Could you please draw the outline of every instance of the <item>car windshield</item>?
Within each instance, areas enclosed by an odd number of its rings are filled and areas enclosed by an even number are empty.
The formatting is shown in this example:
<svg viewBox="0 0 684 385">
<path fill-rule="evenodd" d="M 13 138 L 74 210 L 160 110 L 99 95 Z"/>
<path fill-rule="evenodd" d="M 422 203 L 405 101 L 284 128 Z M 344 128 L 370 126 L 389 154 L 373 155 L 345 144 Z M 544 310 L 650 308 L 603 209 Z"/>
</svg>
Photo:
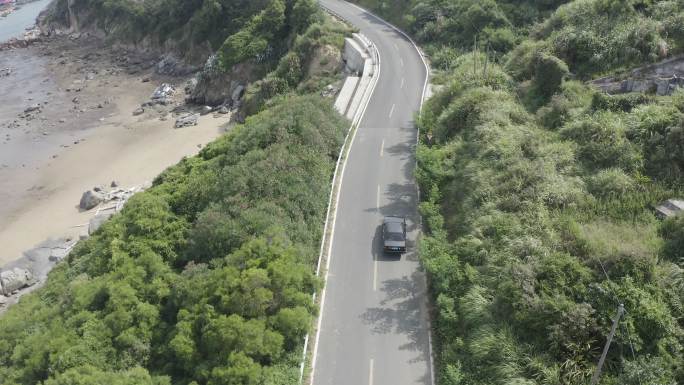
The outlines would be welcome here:
<svg viewBox="0 0 684 385">
<path fill-rule="evenodd" d="M 387 233 L 386 234 L 386 240 L 391 241 L 404 241 L 404 237 L 402 233 L 389 232 Z"/>
</svg>

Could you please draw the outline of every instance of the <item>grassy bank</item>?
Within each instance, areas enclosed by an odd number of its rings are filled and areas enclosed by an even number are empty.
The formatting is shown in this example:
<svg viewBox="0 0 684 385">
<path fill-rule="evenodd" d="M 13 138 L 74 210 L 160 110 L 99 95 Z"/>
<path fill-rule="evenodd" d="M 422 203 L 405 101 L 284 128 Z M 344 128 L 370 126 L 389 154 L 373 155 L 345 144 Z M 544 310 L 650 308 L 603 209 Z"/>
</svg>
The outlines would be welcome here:
<svg viewBox="0 0 684 385">
<path fill-rule="evenodd" d="M 674 384 L 684 382 L 683 330 L 682 219 L 657 220 L 653 208 L 666 198 L 683 198 L 682 175 L 684 168 L 684 92 L 665 97 L 642 94 L 608 96 L 580 82 L 681 54 L 684 44 L 680 30 L 684 17 L 682 1 L 626 1 L 586 0 L 564 1 L 386 1 L 360 0 L 363 4 L 411 32 L 431 56 L 434 79 L 443 88 L 427 103 L 419 120 L 421 133 L 416 176 L 422 191 L 421 211 L 427 231 L 420 245 L 421 258 L 430 277 L 435 309 L 436 350 L 439 384 L 587 384 L 595 369 L 619 303 L 627 308 L 608 355 L 601 384 Z"/>
<path fill-rule="evenodd" d="M 418 151 L 419 169 L 416 175 L 426 198 L 420 208 L 429 231 L 420 248 L 422 260 L 430 274 L 437 315 L 436 327 L 441 384 L 586 384 L 592 374 L 618 305 L 623 302 L 628 310 L 610 350 L 602 384 L 672 384 L 682 382 L 682 282 L 681 253 L 671 245 L 681 244 L 682 221 L 672 220 L 661 223 L 653 215 L 653 207 L 665 198 L 682 197 L 680 173 L 684 154 L 680 148 L 662 152 L 680 135 L 684 122 L 683 93 L 637 105 L 628 113 L 601 102 L 606 97 L 575 82 L 565 82 L 551 104 L 533 115 L 517 99 L 513 81 L 500 69 L 492 65 L 490 78 L 471 76 L 468 56 L 445 89 L 428 103 L 419 123 L 426 134 Z M 561 114 L 561 122 L 548 116 Z"/>
</svg>

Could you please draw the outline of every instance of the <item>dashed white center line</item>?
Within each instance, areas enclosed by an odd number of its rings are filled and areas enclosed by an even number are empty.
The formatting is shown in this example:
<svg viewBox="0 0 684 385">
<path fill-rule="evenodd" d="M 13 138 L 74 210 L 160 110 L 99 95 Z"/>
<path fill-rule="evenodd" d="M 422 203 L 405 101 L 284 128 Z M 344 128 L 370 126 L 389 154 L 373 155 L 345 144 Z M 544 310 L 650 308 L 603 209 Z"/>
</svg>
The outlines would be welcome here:
<svg viewBox="0 0 684 385">
<path fill-rule="evenodd" d="M 373 385 L 373 376 L 374 364 L 374 360 L 372 359 L 370 359 L 370 363 L 369 378 L 369 385 Z"/>
<path fill-rule="evenodd" d="M 403 59 L 400 59 L 400 64 L 402 68 L 404 66 L 404 62 Z"/>
<path fill-rule="evenodd" d="M 395 108 L 395 104 L 393 104 L 390 111 L 389 116 L 391 118 L 393 114 Z"/>
<path fill-rule="evenodd" d="M 401 88 L 403 89 L 405 81 L 404 77 L 403 79 L 402 77 L 400 88 Z"/>
<path fill-rule="evenodd" d="M 378 184 L 377 188 L 376 199 L 376 207 L 378 212 L 379 212 L 380 206 L 380 187 Z"/>
<path fill-rule="evenodd" d="M 381 144 L 380 153 L 380 157 L 383 157 L 384 152 L 384 148 L 385 140 L 383 139 Z"/>
<path fill-rule="evenodd" d="M 397 50 L 399 50 L 399 49 L 396 43 L 393 43 L 394 48 Z"/>
</svg>

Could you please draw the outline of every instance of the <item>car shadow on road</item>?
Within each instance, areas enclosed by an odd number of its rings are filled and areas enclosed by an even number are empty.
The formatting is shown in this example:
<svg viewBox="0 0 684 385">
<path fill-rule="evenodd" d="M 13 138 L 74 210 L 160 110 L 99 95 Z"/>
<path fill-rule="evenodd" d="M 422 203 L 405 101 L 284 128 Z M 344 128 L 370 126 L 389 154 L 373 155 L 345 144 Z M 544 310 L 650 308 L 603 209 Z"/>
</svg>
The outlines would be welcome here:
<svg viewBox="0 0 684 385">
<path fill-rule="evenodd" d="M 418 203 L 417 198 L 417 189 L 413 183 L 401 184 L 395 183 L 387 186 L 386 190 L 381 191 L 383 199 L 386 203 L 378 208 L 369 208 L 364 211 L 369 212 L 377 212 L 380 216 L 377 225 L 371 252 L 374 257 L 379 256 L 379 260 L 393 260 L 387 256 L 381 256 L 382 252 L 382 245 L 381 222 L 383 216 L 398 216 L 407 218 L 407 234 L 408 232 L 407 247 L 409 251 L 400 258 L 411 261 L 418 261 L 418 254 L 415 252 L 417 244 L 417 236 L 420 224 L 420 220 L 417 208 Z M 396 256 L 396 260 L 401 259 Z"/>
</svg>

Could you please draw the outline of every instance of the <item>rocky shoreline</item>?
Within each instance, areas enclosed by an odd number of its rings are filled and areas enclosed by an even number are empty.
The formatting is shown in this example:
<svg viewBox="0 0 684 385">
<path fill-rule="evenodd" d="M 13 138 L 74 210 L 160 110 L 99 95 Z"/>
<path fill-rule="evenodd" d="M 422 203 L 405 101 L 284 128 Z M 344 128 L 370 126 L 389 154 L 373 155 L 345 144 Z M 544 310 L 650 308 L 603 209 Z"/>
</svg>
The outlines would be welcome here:
<svg viewBox="0 0 684 385">
<path fill-rule="evenodd" d="M 0 241 L 15 239 L 15 251 L 24 250 L 19 258 L 13 256 L 11 246 L 0 263 L 11 261 L 0 268 L 0 314 L 25 294 L 40 286 L 51 269 L 66 257 L 79 239 L 86 238 L 111 216 L 122 209 L 129 197 L 149 186 L 149 180 L 184 156 L 191 155 L 208 142 L 230 127 L 244 89 L 235 87 L 230 98 L 215 106 L 194 105 L 190 103 L 197 84 L 196 73 L 175 58 L 106 45 L 101 38 L 84 33 L 45 35 L 35 28 L 20 39 L 13 39 L 0 45 L 6 60 L 12 60 L 12 54 L 17 56 L 13 64 L 0 69 L 0 82 L 27 84 L 28 90 L 20 90 L 24 105 L 4 106 L 7 111 L 17 110 L 13 118 L 4 110 L 0 117 L 0 154 L 5 149 L 11 149 L 5 159 L 0 155 L 0 177 L 7 185 L 0 184 L 0 196 L 22 201 L 0 216 Z M 122 190 L 116 182 L 107 187 L 96 186 L 83 193 L 80 201 L 73 191 L 86 182 L 121 177 L 105 173 L 106 167 L 90 167 L 83 156 L 89 155 L 99 160 L 106 150 L 119 157 L 107 161 L 122 163 L 108 167 L 129 174 L 124 182 L 137 182 Z M 61 211 L 63 219 L 40 233 L 45 237 L 41 242 L 30 225 L 40 220 L 40 209 L 31 206 L 35 198 L 42 203 L 44 211 Z M 23 65 L 25 56 L 39 59 L 49 77 L 38 83 Z M 74 169 L 82 166 L 90 172 L 88 178 L 75 176 L 71 181 L 64 181 L 60 169 Z M 166 154 L 161 141 L 172 141 L 184 145 L 176 157 Z M 127 158 L 105 140 L 98 140 L 101 135 L 130 153 Z M 160 155 L 156 157 L 145 154 L 150 145 Z M 139 166 L 140 158 L 158 164 Z M 151 141 L 147 147 L 138 142 L 139 137 Z M 22 82 L 22 78 L 34 79 L 33 83 Z M 190 130 L 200 130 L 201 135 L 193 135 Z M 132 137 L 119 144 L 120 137 Z M 9 186 L 18 180 L 20 187 Z M 11 157 L 12 150 L 20 160 Z M 22 187 L 21 179 L 28 180 Z"/>
</svg>

